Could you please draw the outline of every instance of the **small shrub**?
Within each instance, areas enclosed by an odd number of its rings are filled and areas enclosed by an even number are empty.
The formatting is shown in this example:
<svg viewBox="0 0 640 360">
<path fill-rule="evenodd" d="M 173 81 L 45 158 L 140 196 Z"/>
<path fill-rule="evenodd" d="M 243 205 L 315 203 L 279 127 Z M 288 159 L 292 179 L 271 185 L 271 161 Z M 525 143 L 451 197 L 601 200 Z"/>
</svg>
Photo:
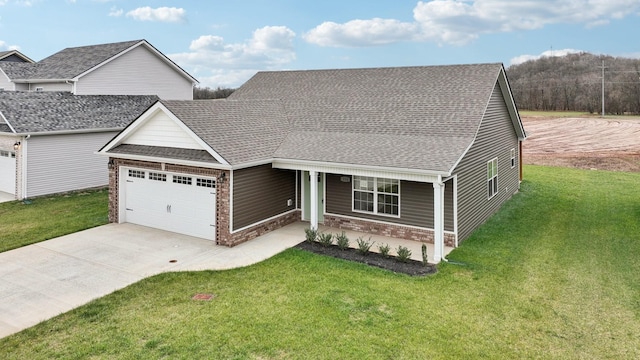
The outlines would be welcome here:
<svg viewBox="0 0 640 360">
<path fill-rule="evenodd" d="M 380 244 L 378 247 L 380 254 L 386 258 L 387 258 L 391 255 L 389 255 L 391 249 L 389 245 L 387 244 Z"/>
<path fill-rule="evenodd" d="M 349 240 L 347 236 L 344 231 L 340 234 L 335 234 L 336 244 L 340 250 L 346 250 L 349 246 Z"/>
<path fill-rule="evenodd" d="M 424 266 L 427 266 L 428 264 L 427 248 L 426 244 L 422 244 L 422 261 Z"/>
<path fill-rule="evenodd" d="M 333 235 L 330 233 L 321 233 L 319 234 L 318 235 L 318 242 L 323 246 L 327 247 L 333 244 Z"/>
<path fill-rule="evenodd" d="M 410 258 L 412 253 L 410 249 L 401 245 L 396 249 L 397 255 L 397 260 L 404 263 L 408 262 Z"/>
<path fill-rule="evenodd" d="M 375 242 L 371 242 L 371 238 L 370 236 L 368 240 L 364 240 L 362 236 L 357 238 L 357 252 L 358 252 L 363 255 L 367 255 L 371 248 Z"/>
<path fill-rule="evenodd" d="M 318 236 L 318 231 L 317 229 L 307 228 L 305 230 L 305 240 L 310 243 L 314 243 L 317 240 Z"/>
</svg>

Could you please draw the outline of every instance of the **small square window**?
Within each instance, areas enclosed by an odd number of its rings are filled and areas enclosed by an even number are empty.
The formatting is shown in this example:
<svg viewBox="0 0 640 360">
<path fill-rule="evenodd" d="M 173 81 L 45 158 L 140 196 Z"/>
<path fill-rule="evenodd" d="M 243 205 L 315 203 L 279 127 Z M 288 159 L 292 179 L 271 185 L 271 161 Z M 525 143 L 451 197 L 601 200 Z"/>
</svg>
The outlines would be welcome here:
<svg viewBox="0 0 640 360">
<path fill-rule="evenodd" d="M 196 181 L 196 186 L 203 187 L 211 188 L 215 188 L 215 180 L 213 179 L 209 179 L 197 178 Z"/>
<path fill-rule="evenodd" d="M 145 171 L 135 170 L 129 169 L 128 172 L 129 177 L 138 178 L 145 178 Z"/>
<path fill-rule="evenodd" d="M 166 174 L 161 173 L 149 172 L 149 179 L 152 180 L 161 181 L 166 182 Z"/>
<path fill-rule="evenodd" d="M 192 183 L 192 177 L 191 177 L 175 175 L 174 174 L 172 182 L 178 184 L 191 185 Z"/>
</svg>

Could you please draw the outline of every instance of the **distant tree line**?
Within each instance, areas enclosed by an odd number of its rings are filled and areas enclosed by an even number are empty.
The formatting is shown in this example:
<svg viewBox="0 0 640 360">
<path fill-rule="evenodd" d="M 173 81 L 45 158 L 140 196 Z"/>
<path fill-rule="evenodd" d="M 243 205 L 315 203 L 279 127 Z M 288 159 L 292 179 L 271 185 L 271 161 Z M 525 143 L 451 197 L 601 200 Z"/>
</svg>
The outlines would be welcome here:
<svg viewBox="0 0 640 360">
<path fill-rule="evenodd" d="M 560 57 L 545 57 L 510 66 L 507 70 L 507 74 L 517 106 L 523 110 L 556 110 L 583 111 L 593 113 L 600 113 L 602 106 L 602 63 L 604 60 L 605 106 L 605 112 L 611 114 L 623 114 L 627 113 L 640 114 L 640 59 L 618 58 L 602 55 L 595 55 L 588 53 L 576 53 Z"/>
<path fill-rule="evenodd" d="M 216 89 L 212 89 L 208 87 L 202 88 L 197 86 L 193 88 L 193 100 L 204 99 L 217 99 L 226 98 L 232 94 L 236 89 L 217 87 Z"/>
</svg>

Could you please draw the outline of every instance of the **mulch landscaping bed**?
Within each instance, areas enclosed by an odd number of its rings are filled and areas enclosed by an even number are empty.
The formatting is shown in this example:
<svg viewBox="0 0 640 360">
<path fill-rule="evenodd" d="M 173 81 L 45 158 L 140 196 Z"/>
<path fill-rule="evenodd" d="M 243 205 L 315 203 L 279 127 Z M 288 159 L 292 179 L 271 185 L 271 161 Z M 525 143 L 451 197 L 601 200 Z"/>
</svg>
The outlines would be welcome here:
<svg viewBox="0 0 640 360">
<path fill-rule="evenodd" d="M 326 246 L 316 243 L 311 243 L 304 241 L 296 246 L 296 248 L 319 254 L 341 259 L 363 263 L 370 266 L 374 266 L 388 270 L 393 272 L 406 274 L 412 276 L 423 276 L 431 274 L 435 274 L 437 270 L 435 265 L 431 264 L 424 265 L 421 261 L 409 260 L 405 263 L 397 260 L 394 256 L 384 257 L 378 253 L 372 252 L 363 255 L 353 248 L 342 250 L 335 245 Z"/>
</svg>

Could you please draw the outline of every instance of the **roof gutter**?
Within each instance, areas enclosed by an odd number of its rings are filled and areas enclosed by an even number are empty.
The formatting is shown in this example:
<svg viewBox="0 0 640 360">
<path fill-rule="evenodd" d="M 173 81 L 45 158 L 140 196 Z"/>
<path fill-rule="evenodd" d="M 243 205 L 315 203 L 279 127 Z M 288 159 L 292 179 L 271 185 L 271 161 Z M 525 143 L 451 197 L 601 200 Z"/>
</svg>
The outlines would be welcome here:
<svg viewBox="0 0 640 360">
<path fill-rule="evenodd" d="M 74 82 L 74 80 L 72 79 L 13 79 L 15 80 L 11 80 L 15 83 L 29 83 L 27 84 L 34 83 L 44 83 L 69 82 Z"/>
<path fill-rule="evenodd" d="M 112 153 L 101 151 L 97 151 L 93 153 L 97 155 L 111 157 L 120 159 L 153 162 L 165 163 L 188 166 L 206 168 L 228 170 L 232 170 L 232 166 L 218 163 L 209 163 L 196 161 L 184 160 L 170 158 L 166 158 L 151 156 L 139 155 L 135 155 L 119 153 Z"/>
<path fill-rule="evenodd" d="M 90 133 L 113 132 L 119 132 L 124 128 L 120 127 L 118 128 L 108 128 L 90 129 L 68 130 L 47 131 L 35 132 L 25 132 L 15 133 L 15 135 L 22 136 L 37 136 L 60 135 L 64 135 L 86 133 Z"/>
<path fill-rule="evenodd" d="M 363 171 L 370 170 L 392 174 L 403 174 L 413 176 L 436 178 L 448 177 L 452 174 L 446 171 L 428 170 L 395 167 L 363 165 L 344 163 L 338 163 L 303 160 L 297 160 L 278 158 L 273 159 L 274 167 L 289 168 L 297 168 L 301 169 L 308 168 L 323 168 L 348 171 L 351 170 L 356 170 Z"/>
</svg>

